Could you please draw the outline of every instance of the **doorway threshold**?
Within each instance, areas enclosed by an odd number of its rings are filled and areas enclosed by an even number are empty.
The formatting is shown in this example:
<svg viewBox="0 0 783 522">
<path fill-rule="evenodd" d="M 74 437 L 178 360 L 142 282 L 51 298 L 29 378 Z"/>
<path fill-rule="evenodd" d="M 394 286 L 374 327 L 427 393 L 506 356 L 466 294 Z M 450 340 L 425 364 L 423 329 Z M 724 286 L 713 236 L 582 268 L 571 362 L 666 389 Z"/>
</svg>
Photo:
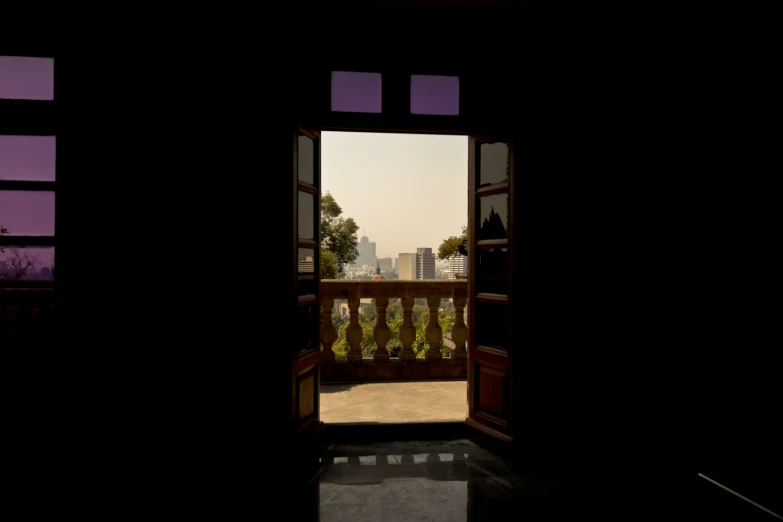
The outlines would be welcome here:
<svg viewBox="0 0 783 522">
<path fill-rule="evenodd" d="M 324 439 L 329 444 L 361 443 L 424 440 L 446 440 L 465 439 L 468 435 L 468 430 L 464 421 L 387 423 L 370 422 L 350 423 L 326 423 L 324 430 Z"/>
</svg>

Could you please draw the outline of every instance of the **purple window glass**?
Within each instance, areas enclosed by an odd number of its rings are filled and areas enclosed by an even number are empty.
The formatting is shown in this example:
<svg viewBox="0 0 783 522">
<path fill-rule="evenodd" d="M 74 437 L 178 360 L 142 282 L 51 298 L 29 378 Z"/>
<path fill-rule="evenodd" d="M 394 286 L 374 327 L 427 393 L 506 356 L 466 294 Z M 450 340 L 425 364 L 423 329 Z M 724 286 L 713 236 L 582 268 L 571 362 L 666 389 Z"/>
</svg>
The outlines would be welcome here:
<svg viewBox="0 0 783 522">
<path fill-rule="evenodd" d="M 333 71 L 331 85 L 331 110 L 337 112 L 381 113 L 382 105 L 382 95 L 381 90 L 382 78 L 380 73 Z"/>
<path fill-rule="evenodd" d="M 0 279 L 30 279 L 53 280 L 55 276 L 55 248 L 42 246 L 5 246 L 0 246 Z"/>
<path fill-rule="evenodd" d="M 3 235 L 41 235 L 45 236 L 54 235 L 54 222 L 55 194 L 51 191 L 0 191 L 0 227 L 7 232 Z"/>
<path fill-rule="evenodd" d="M 410 109 L 412 114 L 435 115 L 448 115 L 455 116 L 459 115 L 459 76 L 411 75 Z"/>
<path fill-rule="evenodd" d="M 0 98 L 7 99 L 54 100 L 54 59 L 50 58 L 6 56 L 0 56 Z"/>
<path fill-rule="evenodd" d="M 0 180 L 41 181 L 55 181 L 55 136 L 30 136 L 0 135 Z"/>
</svg>

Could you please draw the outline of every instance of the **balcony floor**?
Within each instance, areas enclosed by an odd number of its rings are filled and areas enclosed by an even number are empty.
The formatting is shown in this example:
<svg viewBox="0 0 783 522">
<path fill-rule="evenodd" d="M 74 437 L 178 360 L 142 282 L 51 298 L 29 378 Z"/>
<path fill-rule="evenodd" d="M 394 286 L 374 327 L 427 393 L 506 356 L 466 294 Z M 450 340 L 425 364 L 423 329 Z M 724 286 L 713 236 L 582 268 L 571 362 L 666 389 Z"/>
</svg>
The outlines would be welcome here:
<svg viewBox="0 0 783 522">
<path fill-rule="evenodd" d="M 333 423 L 398 423 L 464 421 L 467 415 L 467 381 L 417 381 L 412 382 L 357 383 L 353 384 L 322 384 L 320 396 L 321 400 L 321 420 L 328 424 Z"/>
</svg>

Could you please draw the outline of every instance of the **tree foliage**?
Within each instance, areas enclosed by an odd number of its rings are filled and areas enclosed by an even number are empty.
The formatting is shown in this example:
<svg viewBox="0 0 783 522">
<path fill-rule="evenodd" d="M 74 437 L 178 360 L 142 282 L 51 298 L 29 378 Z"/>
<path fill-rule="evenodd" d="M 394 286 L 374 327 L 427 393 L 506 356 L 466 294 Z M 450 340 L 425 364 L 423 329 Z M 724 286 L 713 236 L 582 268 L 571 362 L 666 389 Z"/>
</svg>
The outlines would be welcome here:
<svg viewBox="0 0 783 522">
<path fill-rule="evenodd" d="M 448 238 L 444 239 L 438 249 L 437 260 L 444 260 L 456 253 L 460 253 L 466 255 L 468 236 L 467 226 L 462 226 L 462 234 L 459 236 L 451 236 Z"/>
<path fill-rule="evenodd" d="M 359 227 L 353 219 L 341 217 L 342 209 L 330 193 L 326 192 L 321 198 L 321 217 L 320 228 L 322 249 L 326 250 L 335 254 L 335 260 L 338 274 L 343 272 L 344 267 L 354 262 L 358 256 L 358 238 L 357 234 Z M 322 272 L 324 263 L 322 258 Z"/>
<path fill-rule="evenodd" d="M 320 261 L 320 273 L 321 279 L 336 279 L 338 275 L 337 255 L 334 252 L 327 250 L 321 247 L 320 252 L 321 256 Z"/>
</svg>

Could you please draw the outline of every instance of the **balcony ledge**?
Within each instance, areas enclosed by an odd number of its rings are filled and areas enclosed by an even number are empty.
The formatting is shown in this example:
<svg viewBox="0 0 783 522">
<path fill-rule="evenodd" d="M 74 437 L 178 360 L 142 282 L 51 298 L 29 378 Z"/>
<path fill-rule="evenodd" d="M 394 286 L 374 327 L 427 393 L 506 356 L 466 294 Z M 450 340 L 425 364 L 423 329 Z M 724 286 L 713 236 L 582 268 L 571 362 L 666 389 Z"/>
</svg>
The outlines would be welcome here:
<svg viewBox="0 0 783 522">
<path fill-rule="evenodd" d="M 447 358 L 440 361 L 428 361 L 424 359 L 419 359 L 406 361 L 393 358 L 388 361 L 375 361 L 371 359 L 363 359 L 362 361 L 350 362 L 343 360 L 328 361 L 322 362 L 321 371 L 322 382 L 327 383 L 383 382 L 390 381 L 443 380 L 467 380 L 467 359 L 452 360 Z"/>
</svg>

